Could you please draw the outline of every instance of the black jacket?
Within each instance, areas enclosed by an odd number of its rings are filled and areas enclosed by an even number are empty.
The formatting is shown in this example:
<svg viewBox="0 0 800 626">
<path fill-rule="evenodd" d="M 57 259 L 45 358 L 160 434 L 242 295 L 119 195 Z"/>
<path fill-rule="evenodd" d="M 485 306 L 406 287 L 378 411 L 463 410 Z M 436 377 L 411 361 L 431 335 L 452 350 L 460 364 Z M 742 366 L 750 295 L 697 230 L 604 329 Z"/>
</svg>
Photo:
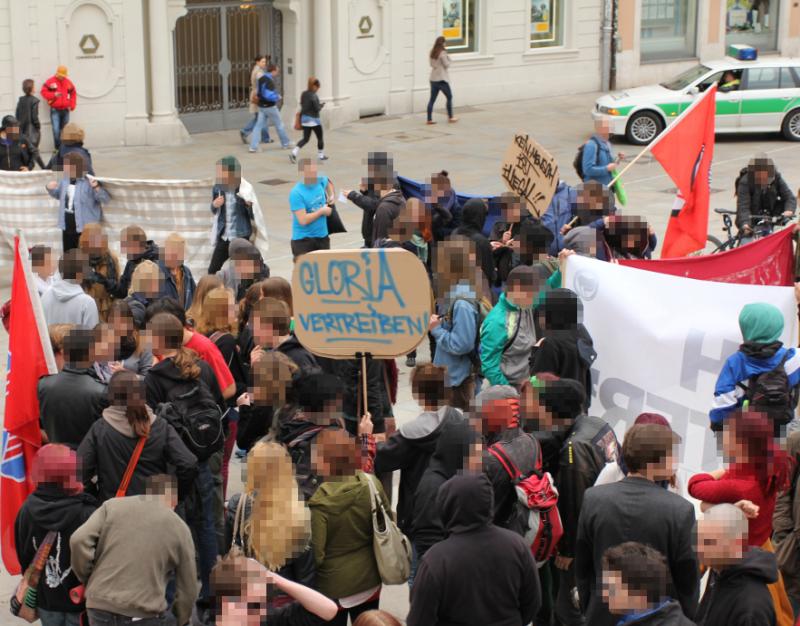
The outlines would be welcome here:
<svg viewBox="0 0 800 626">
<path fill-rule="evenodd" d="M 83 480 L 87 491 L 96 493 L 101 502 L 113 498 L 121 482 L 138 441 L 138 437 L 133 434 L 120 407 L 111 407 L 105 411 L 103 418 L 96 421 L 78 449 L 78 453 L 82 460 Z M 126 495 L 140 495 L 145 493 L 145 483 L 148 476 L 169 473 L 178 478 L 179 500 L 183 500 L 188 494 L 196 474 L 197 460 L 180 438 L 172 426 L 164 419 L 156 417 L 151 426 L 151 431 L 132 476 Z M 96 485 L 91 484 L 96 476 Z"/>
<path fill-rule="evenodd" d="M 677 601 L 671 600 L 661 606 L 656 610 L 647 611 L 637 618 L 628 617 L 625 626 L 696 626 L 695 622 L 688 619 L 683 613 L 680 605 Z M 619 615 L 614 618 L 619 620 Z"/>
<path fill-rule="evenodd" d="M 5 140 L 0 139 L 0 170 L 11 171 L 20 171 L 21 167 L 25 167 L 31 169 L 34 161 L 30 144 L 30 140 L 23 135 L 19 135 L 16 139 L 12 140 L 7 139 Z"/>
<path fill-rule="evenodd" d="M 397 522 L 403 533 L 410 534 L 412 529 L 414 506 L 414 497 L 423 474 L 436 447 L 437 440 L 447 419 L 457 419 L 462 417 L 461 412 L 445 405 L 435 413 L 425 412 L 409 423 L 404 424 L 383 443 L 378 443 L 374 466 L 376 475 L 401 469 L 397 511 Z"/>
<path fill-rule="evenodd" d="M 780 173 L 776 172 L 773 179 L 764 187 L 759 188 L 755 184 L 749 168 L 745 168 L 738 179 L 736 192 L 737 202 L 736 226 L 741 229 L 746 224 L 753 225 L 751 219 L 763 216 L 778 217 L 783 211 L 794 211 L 796 207 L 796 198 Z"/>
<path fill-rule="evenodd" d="M 373 242 L 372 236 L 375 214 L 380 198 L 378 193 L 373 187 L 368 185 L 364 192 L 352 191 L 347 196 L 350 201 L 362 210 L 361 234 L 364 240 L 365 247 L 371 247 Z"/>
<path fill-rule="evenodd" d="M 166 295 L 167 283 L 170 274 L 160 257 L 160 251 L 157 245 L 151 239 L 145 242 L 145 251 L 140 255 L 132 257 L 128 260 L 121 276 L 117 284 L 117 288 L 112 295 L 117 298 L 127 298 L 130 287 L 133 274 L 137 266 L 144 260 L 149 260 L 157 264 L 162 272 L 164 280 L 164 295 Z"/>
<path fill-rule="evenodd" d="M 300 369 L 304 373 L 318 372 L 320 369 L 320 365 L 316 357 L 301 344 L 293 332 L 289 338 L 279 345 L 275 350 L 282 353 L 291 359 Z"/>
<path fill-rule="evenodd" d="M 346 419 L 357 421 L 364 412 L 361 369 L 361 359 L 336 359 L 334 363 L 336 376 L 343 382 L 343 411 Z M 387 387 L 384 361 L 379 359 L 367 359 L 367 392 L 368 410 L 371 414 L 373 422 L 383 425 L 385 417 L 393 417 L 391 401 Z"/>
<path fill-rule="evenodd" d="M 387 238 L 395 220 L 405 205 L 405 198 L 400 190 L 394 189 L 380 199 L 377 203 L 371 237 L 371 245 L 374 246 L 377 241 Z"/>
<path fill-rule="evenodd" d="M 280 412 L 277 442 L 286 447 L 292 460 L 295 476 L 301 494 L 306 501 L 311 498 L 323 481 L 322 477 L 318 475 L 312 464 L 312 445 L 318 433 L 327 428 L 335 428 L 331 426 L 323 426 L 301 419 L 295 419 L 297 409 L 287 407 Z"/>
<path fill-rule="evenodd" d="M 241 357 L 240 351 L 235 337 L 230 333 L 225 332 L 215 338 L 214 342 L 219 350 L 229 369 L 236 385 L 236 390 L 234 396 L 228 401 L 228 405 L 235 407 L 236 399 L 243 393 L 247 391 L 247 372 Z M 213 337 L 213 333 L 209 337 Z"/>
<path fill-rule="evenodd" d="M 38 145 L 40 136 L 40 122 L 38 112 L 38 107 L 40 100 L 35 96 L 29 94 L 19 97 L 16 109 L 16 117 L 19 122 L 20 132 L 28 137 L 34 145 Z"/>
<path fill-rule="evenodd" d="M 408 626 L 453 626 L 460 625 L 501 626 L 522 626 L 530 623 L 541 606 L 541 593 L 537 568 L 529 548 L 520 536 L 492 525 L 492 487 L 484 475 L 458 475 L 447 481 L 439 490 L 438 505 L 449 537 L 430 548 L 420 563 L 411 595 L 411 605 L 407 620 Z"/>
<path fill-rule="evenodd" d="M 446 419 L 442 427 L 441 433 L 436 443 L 436 449 L 414 495 L 413 524 L 410 535 L 417 553 L 417 559 L 420 560 L 431 546 L 444 539 L 446 535 L 438 504 L 438 491 L 443 484 L 463 469 L 464 463 L 477 436 L 471 429 L 466 419 Z"/>
<path fill-rule="evenodd" d="M 522 224 L 528 222 L 536 222 L 535 218 L 530 213 L 527 209 L 523 209 L 523 213 L 519 222 L 511 224 L 500 220 L 494 222 L 490 231 L 489 238 L 490 241 L 501 241 L 504 233 L 511 227 L 512 238 L 518 240 Z"/>
<path fill-rule="evenodd" d="M 478 262 L 489 285 L 495 284 L 495 268 L 491 245 L 488 238 L 482 233 L 487 217 L 487 207 L 481 199 L 470 199 L 464 205 L 461 218 L 461 225 L 453 231 L 453 235 L 467 237 L 475 243 Z"/>
<path fill-rule="evenodd" d="M 71 569 L 70 536 L 89 518 L 100 504 L 89 494 L 66 495 L 58 486 L 42 483 L 24 502 L 17 515 L 14 528 L 15 547 L 23 573 L 34 559 L 36 551 L 50 530 L 58 531 L 58 535 L 48 557 L 53 559 L 42 572 L 38 587 L 37 603 L 40 608 L 55 612 L 77 613 L 83 610 L 83 605 L 76 605 L 70 600 L 69 590 L 81 584 Z"/>
<path fill-rule="evenodd" d="M 251 405 L 241 405 L 239 408 L 239 419 L 236 436 L 236 444 L 241 450 L 249 451 L 257 441 L 267 435 L 273 422 L 274 412 L 272 407 Z"/>
<path fill-rule="evenodd" d="M 301 116 L 307 116 L 313 118 L 320 118 L 321 110 L 324 106 L 324 103 L 321 103 L 317 94 L 317 93 L 311 90 L 306 90 L 301 93 L 300 102 L 300 112 Z"/>
<path fill-rule="evenodd" d="M 64 157 L 71 152 L 76 152 L 83 155 L 86 167 L 86 171 L 89 175 L 94 176 L 95 172 L 93 168 L 92 158 L 90 152 L 83 147 L 83 142 L 76 142 L 62 142 L 58 150 L 51 158 L 47 165 L 47 169 L 58 171 L 63 170 L 63 165 Z"/>
<path fill-rule="evenodd" d="M 48 437 L 50 443 L 62 443 L 76 450 L 94 422 L 100 418 L 104 409 L 108 406 L 107 386 L 96 379 L 92 369 L 78 369 L 66 364 L 62 371 L 55 375 L 40 378 L 38 385 L 38 395 L 40 411 L 40 422 Z"/>
<path fill-rule="evenodd" d="M 575 542 L 577 534 L 579 517 L 585 492 L 593 486 L 600 472 L 607 463 L 616 460 L 621 454 L 616 436 L 610 426 L 603 419 L 584 415 L 577 418 L 570 430 L 562 434 L 558 472 L 555 480 L 559 495 L 558 507 L 562 522 L 564 533 L 559 545 L 559 552 L 562 556 L 576 557 Z"/>
<path fill-rule="evenodd" d="M 496 457 L 488 451 L 488 445 L 483 454 L 483 470 L 492 484 L 494 495 L 493 523 L 501 527 L 506 527 L 506 523 L 511 514 L 513 505 L 517 498 L 514 482 Z M 503 431 L 492 445 L 499 445 L 514 463 L 523 475 L 528 476 L 533 470 L 542 468 L 542 455 L 540 445 L 533 435 L 523 432 L 521 428 L 514 428 Z"/>
<path fill-rule="evenodd" d="M 168 392 L 175 387 L 194 385 L 194 381 L 188 381 L 180 376 L 180 372 L 173 362 L 173 358 L 167 358 L 155 364 L 147 373 L 145 377 L 147 403 L 155 412 L 159 403 L 168 402 Z M 204 360 L 198 360 L 197 364 L 201 371 L 199 378 L 208 387 L 221 410 L 225 412 L 225 402 L 217 380 L 210 366 Z"/>
<path fill-rule="evenodd" d="M 699 568 L 694 547 L 695 514 L 693 505 L 683 498 L 646 479 L 635 477 L 627 477 L 621 481 L 588 489 L 584 495 L 575 547 L 575 574 L 582 606 L 589 624 L 600 626 L 616 626 L 619 616 L 612 616 L 601 596 L 602 556 L 606 549 L 628 541 L 633 541 L 649 545 L 665 556 L 671 575 L 670 596 L 679 602 L 685 615 L 693 618 L 697 606 L 699 583 Z"/>
<path fill-rule="evenodd" d="M 696 620 L 698 626 L 775 626 L 776 616 L 771 596 L 766 585 L 777 581 L 777 564 L 774 554 L 755 548 L 751 548 L 740 563 L 726 569 L 719 573 L 713 570 L 698 610 Z"/>
</svg>

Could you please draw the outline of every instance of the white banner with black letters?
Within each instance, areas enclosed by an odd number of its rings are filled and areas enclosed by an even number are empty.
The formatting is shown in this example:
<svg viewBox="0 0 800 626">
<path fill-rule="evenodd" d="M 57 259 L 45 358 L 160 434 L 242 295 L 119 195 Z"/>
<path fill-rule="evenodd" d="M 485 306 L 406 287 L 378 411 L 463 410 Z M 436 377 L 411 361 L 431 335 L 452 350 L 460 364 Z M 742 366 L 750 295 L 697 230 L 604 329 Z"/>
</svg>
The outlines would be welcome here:
<svg viewBox="0 0 800 626">
<path fill-rule="evenodd" d="M 643 411 L 663 414 L 682 438 L 681 455 L 681 473 L 719 468 L 720 464 L 708 417 L 717 376 L 727 357 L 736 351 L 742 340 L 737 317 L 743 305 L 753 302 L 771 303 L 784 312 L 786 323 L 781 340 L 788 346 L 796 346 L 798 336 L 797 305 L 792 287 L 748 285 L 702 281 L 645 271 L 572 255 L 568 260 L 564 286 L 576 292 L 583 303 L 584 323 L 592 336 L 598 356 L 593 367 L 593 397 L 590 413 L 604 418 L 616 431 L 621 440 L 627 426 Z"/>
</svg>

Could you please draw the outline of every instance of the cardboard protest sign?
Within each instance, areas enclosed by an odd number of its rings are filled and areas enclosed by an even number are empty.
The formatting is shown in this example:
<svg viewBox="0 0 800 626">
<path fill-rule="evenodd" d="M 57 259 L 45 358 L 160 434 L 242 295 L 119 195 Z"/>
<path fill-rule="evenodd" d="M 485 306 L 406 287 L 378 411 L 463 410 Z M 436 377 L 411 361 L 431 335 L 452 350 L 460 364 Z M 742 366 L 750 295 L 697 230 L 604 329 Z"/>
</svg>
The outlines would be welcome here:
<svg viewBox="0 0 800 626">
<path fill-rule="evenodd" d="M 366 250 L 336 250 L 318 251 L 298 257 L 295 264 L 292 283 L 295 332 L 302 345 L 314 354 L 332 358 L 352 358 L 358 353 L 368 353 L 375 357 L 397 357 L 412 351 L 426 335 L 431 311 L 431 288 L 426 269 L 416 256 L 402 249 L 370 249 Z"/>
<path fill-rule="evenodd" d="M 506 186 L 511 192 L 518 195 L 524 199 L 529 209 L 534 216 L 539 217 L 545 212 L 555 192 L 559 179 L 559 171 L 555 158 L 527 134 L 517 133 L 506 153 L 501 168 L 501 175 Z"/>
</svg>

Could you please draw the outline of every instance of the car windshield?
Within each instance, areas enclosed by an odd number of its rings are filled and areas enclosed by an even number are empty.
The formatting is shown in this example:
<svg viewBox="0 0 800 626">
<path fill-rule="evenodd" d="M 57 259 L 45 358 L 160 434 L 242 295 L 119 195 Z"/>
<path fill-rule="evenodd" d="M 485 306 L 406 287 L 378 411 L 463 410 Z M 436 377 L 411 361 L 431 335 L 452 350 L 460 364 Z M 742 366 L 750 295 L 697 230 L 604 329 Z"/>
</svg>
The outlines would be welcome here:
<svg viewBox="0 0 800 626">
<path fill-rule="evenodd" d="M 711 69 L 703 65 L 698 65 L 682 73 L 673 79 L 659 84 L 662 85 L 661 86 L 674 91 L 682 90 L 687 87 L 695 81 L 705 75 Z"/>
</svg>

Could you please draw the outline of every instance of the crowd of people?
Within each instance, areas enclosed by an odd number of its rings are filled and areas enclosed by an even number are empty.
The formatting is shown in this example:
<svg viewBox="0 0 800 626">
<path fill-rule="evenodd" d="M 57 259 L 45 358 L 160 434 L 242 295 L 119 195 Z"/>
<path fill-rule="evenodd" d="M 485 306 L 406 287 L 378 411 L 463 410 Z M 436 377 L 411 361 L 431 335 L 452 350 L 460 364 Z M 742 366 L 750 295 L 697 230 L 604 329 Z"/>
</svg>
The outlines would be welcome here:
<svg viewBox="0 0 800 626">
<path fill-rule="evenodd" d="M 29 256 L 59 372 L 38 381 L 42 441 L 31 474 L 36 488 L 19 511 L 14 530 L 17 553 L 26 576 L 36 571 L 34 604 L 43 625 L 264 625 L 415 626 L 740 625 L 791 626 L 800 606 L 798 477 L 800 473 L 800 433 L 792 431 L 800 387 L 800 350 L 782 344 L 785 316 L 771 304 L 747 303 L 738 314 L 743 343 L 726 361 L 709 404 L 709 428 L 716 433 L 726 466 L 679 483 L 676 477 L 681 440 L 663 415 L 643 412 L 626 431 L 622 443 L 593 405 L 591 365 L 598 356 L 577 295 L 560 285 L 564 264 L 572 253 L 607 261 L 650 257 L 658 241 L 643 218 L 621 213 L 608 186 L 617 165 L 603 122 L 582 149 L 580 185 L 561 183 L 541 220 L 513 193 L 493 199 L 498 215 L 479 197 L 461 203 L 445 170 L 431 175 L 420 198 L 403 195 L 390 155 L 371 152 L 361 188 L 340 192 L 362 212 L 361 232 L 365 249 L 404 249 L 426 266 L 436 307 L 428 325 L 428 349 L 405 355 L 418 416 L 395 424 L 399 374 L 396 359 L 327 359 L 307 351 L 295 334 L 292 288 L 286 277 L 275 276 L 252 241 L 254 193 L 234 156 L 220 158 L 208 203 L 215 244 L 207 272 L 196 280 L 186 261 L 186 242 L 177 232 L 154 242 L 138 224 L 118 233 L 123 265 L 100 222 L 109 194 L 95 178 L 81 129 L 67 121 L 74 99 L 63 67 L 41 92 L 62 105 L 52 120 L 63 126 L 49 194 L 57 200 L 63 250 L 34 244 Z M 312 79 L 302 100 L 303 141 L 290 153 L 302 177 L 289 195 L 292 256 L 330 248 L 330 234 L 338 231 L 334 184 L 298 152 L 314 132 L 324 161 L 318 80 Z M 749 216 L 794 210 L 771 163 L 757 157 L 737 183 Z M 252 75 L 255 95 L 250 150 L 269 139 L 266 122 L 273 122 L 284 147 L 289 143 L 277 112 L 276 67 L 260 56 Z M 34 145 L 18 120 L 5 118 L 0 140 L 8 159 L 32 158 Z M 400 617 L 380 609 L 385 585 L 408 584 L 411 609 Z M 230 467 L 242 457 L 247 480 L 241 493 L 231 493 Z M 441 47 L 430 63 L 446 77 L 447 55 Z M 27 99 L 25 123 L 39 129 L 35 103 Z"/>
</svg>

